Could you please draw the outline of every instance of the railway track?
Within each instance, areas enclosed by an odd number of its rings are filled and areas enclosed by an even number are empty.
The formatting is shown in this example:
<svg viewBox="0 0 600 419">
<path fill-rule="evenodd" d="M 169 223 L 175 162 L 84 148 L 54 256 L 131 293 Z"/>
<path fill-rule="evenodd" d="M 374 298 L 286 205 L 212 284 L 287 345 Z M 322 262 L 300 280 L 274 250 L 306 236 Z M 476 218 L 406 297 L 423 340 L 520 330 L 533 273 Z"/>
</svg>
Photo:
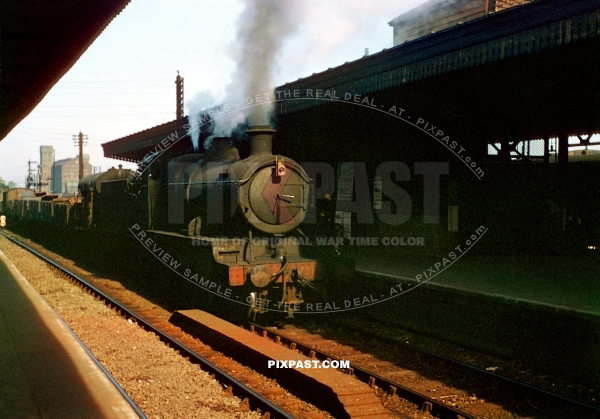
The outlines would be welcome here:
<svg viewBox="0 0 600 419">
<path fill-rule="evenodd" d="M 342 327 L 348 331 L 360 333 L 362 338 L 382 341 L 410 354 L 408 358 L 419 359 L 423 362 L 443 366 L 459 374 L 472 376 L 477 380 L 479 387 L 492 388 L 517 400 L 523 400 L 522 404 L 535 405 L 540 418 L 600 418 L 600 408 L 517 381 L 465 363 L 408 345 L 402 345 L 397 341 L 342 322 L 338 324 L 334 321 L 334 327 Z M 479 417 L 461 409 L 456 409 L 447 405 L 445 396 L 434 398 L 413 390 L 395 381 L 382 376 L 370 370 L 351 363 L 350 367 L 352 375 L 371 386 L 380 388 L 389 394 L 396 394 L 420 406 L 422 411 L 429 411 L 434 417 L 473 418 Z M 311 358 L 324 360 L 341 359 L 336 353 L 345 351 L 345 348 L 335 351 L 320 349 L 324 347 L 331 347 L 331 341 L 304 331 L 300 334 L 296 331 L 278 330 L 256 324 L 250 324 L 251 331 L 275 342 L 291 347 Z M 383 366 L 382 371 L 391 366 L 389 362 L 379 361 Z M 355 357 L 364 360 L 369 354 L 360 354 Z M 352 359 L 353 355 L 343 355 L 344 357 Z M 386 371 L 386 376 L 391 371 Z"/>
<path fill-rule="evenodd" d="M 169 328 L 169 325 L 159 321 L 155 323 L 152 318 L 148 319 L 135 312 L 135 308 L 128 307 L 104 291 L 90 283 L 73 272 L 63 267 L 53 260 L 7 234 L 0 233 L 15 244 L 31 253 L 72 282 L 78 285 L 95 298 L 101 300 L 110 308 L 125 318 L 134 322 L 147 331 L 154 333 L 158 338 L 168 346 L 178 351 L 180 355 L 188 359 L 193 363 L 197 364 L 204 370 L 213 376 L 218 382 L 227 387 L 227 392 L 243 400 L 248 404 L 249 408 L 263 413 L 262 418 L 280 418 L 291 419 L 295 417 L 251 389 L 179 341 L 176 336 L 171 335 L 162 328 Z"/>
<path fill-rule="evenodd" d="M 95 298 L 101 300 L 110 308 L 126 319 L 135 322 L 144 329 L 152 332 L 170 347 L 178 351 L 180 355 L 201 366 L 201 368 L 214 376 L 216 380 L 226 386 L 230 394 L 244 400 L 250 409 L 263 412 L 263 418 L 288 418 L 299 417 L 307 419 L 321 419 L 328 416 L 315 412 L 296 416 L 281 408 L 231 376 L 227 371 L 240 370 L 240 366 L 229 360 L 221 353 L 210 349 L 194 348 L 182 343 L 187 336 L 180 329 L 161 318 L 153 315 L 152 310 L 140 313 L 140 308 L 134 305 L 122 302 L 126 297 L 115 296 L 115 292 L 107 292 L 100 286 L 96 286 L 69 269 L 65 268 L 51 258 L 10 236 L 3 236 L 40 259 L 69 280 L 82 288 L 89 294 Z M 388 412 L 382 407 L 368 406 L 371 414 L 375 411 L 375 415 L 367 414 L 374 419 L 389 418 Z M 291 395 L 278 386 L 257 390 L 270 396 L 280 396 L 284 394 Z M 278 399 L 277 403 L 281 403 L 288 407 L 295 407 L 299 402 L 288 399 L 282 401 Z M 366 415 L 352 415 L 338 412 L 334 417 L 342 418 L 364 416 Z M 216 359 L 223 368 L 216 367 L 208 358 Z M 363 408 L 353 405 L 349 408 L 355 412 Z M 251 377 L 246 377 L 245 382 L 256 383 Z M 205 356 L 200 356 L 199 351 L 203 351 Z M 329 399 L 324 405 L 325 409 L 329 403 Z M 377 404 L 380 401 L 373 395 Z"/>
<path fill-rule="evenodd" d="M 567 407 L 580 410 L 582 413 L 586 413 L 593 417 L 600 417 L 600 408 L 588 404 L 577 400 L 542 389 L 537 387 L 496 373 L 493 369 L 489 370 L 484 369 L 444 356 L 414 346 L 402 345 L 402 350 L 410 353 L 414 356 L 418 356 L 427 362 L 444 364 L 451 368 L 464 371 L 469 374 L 478 378 L 483 382 L 487 382 L 496 387 L 502 387 L 522 397 L 525 395 L 532 400 L 539 400 L 540 403 L 558 408 Z M 357 327 L 344 322 L 343 327 L 351 331 L 359 333 L 365 337 L 372 339 L 376 339 L 383 342 L 397 346 L 399 342 L 395 339 L 389 338 L 378 333 L 374 333 L 361 327 Z M 342 326 L 341 322 L 338 326 Z"/>
<path fill-rule="evenodd" d="M 124 304 L 97 287 L 68 270 L 64 270 L 51 260 L 30 247 L 23 245 L 16 240 L 5 235 L 10 240 L 41 258 L 56 269 L 62 271 L 71 279 L 87 289 L 88 293 L 104 300 L 109 307 L 154 333 L 163 341 L 215 376 L 217 380 L 227 387 L 232 394 L 246 400 L 250 408 L 264 412 L 266 417 L 294 417 L 283 408 L 274 404 L 262 395 L 248 388 L 245 384 L 252 383 L 253 379 L 235 379 L 226 372 L 240 367 L 228 363 L 220 353 L 210 350 L 199 356 L 200 349 L 185 341 L 186 336 L 182 336 L 181 330 L 162 318 L 155 316 L 149 311 L 144 312 L 134 305 Z M 394 395 L 414 403 L 421 412 L 430 414 L 435 417 L 448 418 L 474 418 L 479 416 L 447 405 L 444 401 L 444 397 L 431 397 L 412 390 L 383 376 L 351 364 L 350 371 L 355 378 L 361 380 L 372 388 L 377 388 L 388 397 Z M 511 380 L 505 380 L 504 386 L 511 387 L 520 386 L 516 393 L 527 394 L 527 398 L 531 397 L 540 400 L 545 404 L 556 406 L 558 410 L 567 405 L 579 412 L 584 412 L 583 417 L 599 417 L 600 412 L 598 408 Z M 279 331 L 253 324 L 251 332 L 270 339 L 279 344 L 289 346 L 311 358 L 321 360 L 336 359 L 335 355 L 285 335 L 285 331 Z M 504 377 L 464 364 L 457 363 L 451 359 L 439 357 L 433 354 L 420 351 L 419 356 L 431 357 L 431 362 L 442 362 L 463 370 L 468 369 L 468 374 L 481 376 L 485 380 L 502 381 Z M 381 340 L 381 336 L 369 335 L 369 331 L 360 329 L 359 333 Z M 286 393 L 282 388 L 273 388 L 270 395 Z M 296 403 L 288 400 L 287 405 Z M 399 342 L 388 342 L 397 345 Z M 324 417 L 318 415 L 308 417 Z M 412 350 L 416 348 L 404 348 Z"/>
<path fill-rule="evenodd" d="M 24 248 L 64 275 L 71 281 L 83 288 L 97 299 L 103 300 L 105 304 L 125 318 L 136 322 L 145 329 L 154 333 L 169 346 L 179 351 L 181 355 L 200 365 L 205 370 L 214 375 L 217 380 L 227 387 L 232 394 L 247 400 L 250 409 L 268 412 L 268 417 L 294 417 L 281 408 L 250 389 L 241 382 L 225 372 L 239 367 L 229 365 L 222 355 L 212 350 L 206 351 L 202 356 L 197 353 L 203 351 L 199 348 L 190 349 L 193 344 L 184 345 L 180 341 L 182 334 L 181 329 L 156 316 L 151 312 L 140 312 L 139 307 L 130 304 L 124 303 L 120 297 L 116 298 L 104 290 L 92 284 L 71 271 L 62 267 L 56 262 L 32 248 L 9 236 L 5 235 L 12 242 Z M 398 396 L 418 406 L 423 414 L 431 413 L 434 417 L 449 418 L 470 418 L 474 417 L 463 412 L 443 406 L 438 408 L 438 404 L 435 400 L 425 399 L 405 388 L 397 385 L 393 388 L 389 388 L 391 396 Z M 387 417 L 387 413 L 381 413 L 381 409 L 376 409 L 371 417 Z M 206 358 L 218 359 L 221 363 L 222 368 L 218 368 Z M 377 381 L 368 383 L 370 387 L 377 386 L 384 389 L 384 385 Z M 281 393 L 280 389 L 274 388 L 270 390 L 271 395 Z M 353 376 L 360 379 L 361 374 L 358 368 Z M 349 413 L 348 417 L 355 417 Z"/>
<path fill-rule="evenodd" d="M 391 396 L 397 396 L 411 402 L 420 407 L 421 412 L 427 412 L 435 417 L 453 419 L 475 419 L 477 417 L 466 412 L 447 405 L 441 401 L 432 398 L 422 394 L 400 384 L 359 366 L 355 364 L 351 363 L 349 369 L 345 372 L 374 388 L 379 388 Z M 332 360 L 343 361 L 343 359 L 296 339 L 291 338 L 285 334 L 252 322 L 249 326 L 249 330 L 271 340 L 276 343 L 284 345 L 305 355 L 312 359 L 331 362 Z"/>
</svg>

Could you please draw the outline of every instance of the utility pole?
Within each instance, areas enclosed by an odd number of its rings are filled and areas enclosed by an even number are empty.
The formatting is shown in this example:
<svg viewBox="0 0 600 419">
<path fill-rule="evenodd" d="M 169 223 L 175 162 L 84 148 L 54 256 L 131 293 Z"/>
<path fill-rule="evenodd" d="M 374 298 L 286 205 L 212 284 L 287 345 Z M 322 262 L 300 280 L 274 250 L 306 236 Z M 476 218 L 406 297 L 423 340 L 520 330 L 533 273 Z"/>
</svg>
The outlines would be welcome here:
<svg viewBox="0 0 600 419">
<path fill-rule="evenodd" d="M 26 187 L 29 188 L 37 183 L 36 176 L 36 172 L 37 172 L 36 168 L 32 169 L 32 165 L 38 164 L 36 163 L 38 162 L 29 160 L 28 163 L 28 175 L 26 181 Z"/>
<path fill-rule="evenodd" d="M 56 171 L 55 162 L 55 151 L 53 148 L 52 155 L 52 161 L 51 178 L 50 186 L 51 184 L 50 191 L 52 193 L 54 193 L 55 187 L 55 169 Z"/>
<path fill-rule="evenodd" d="M 79 180 L 81 180 L 84 176 L 83 152 L 83 145 L 88 143 L 87 142 L 88 138 L 87 135 L 82 134 L 81 130 L 78 135 L 73 135 L 73 139 L 77 148 L 78 145 L 79 149 Z"/>
<path fill-rule="evenodd" d="M 43 183 L 42 168 L 41 170 L 42 166 L 38 164 L 37 169 L 37 179 L 38 177 L 37 186 L 37 192 L 41 192 L 42 185 L 43 186 L 47 185 L 47 183 Z"/>
</svg>

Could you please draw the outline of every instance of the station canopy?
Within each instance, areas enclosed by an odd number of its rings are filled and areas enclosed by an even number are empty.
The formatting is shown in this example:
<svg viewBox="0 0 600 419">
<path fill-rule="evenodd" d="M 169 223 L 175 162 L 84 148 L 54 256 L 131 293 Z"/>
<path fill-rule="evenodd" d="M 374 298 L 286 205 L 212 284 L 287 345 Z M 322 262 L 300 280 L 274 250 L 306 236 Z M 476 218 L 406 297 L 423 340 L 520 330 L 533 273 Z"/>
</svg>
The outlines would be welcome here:
<svg viewBox="0 0 600 419">
<path fill-rule="evenodd" d="M 74 64 L 115 17 L 126 7 L 130 0 L 106 0 L 98 1 L 82 0 L 58 1 L 38 0 L 0 0 L 0 140 L 6 137 L 11 130 L 33 110 L 49 91 Z"/>
</svg>

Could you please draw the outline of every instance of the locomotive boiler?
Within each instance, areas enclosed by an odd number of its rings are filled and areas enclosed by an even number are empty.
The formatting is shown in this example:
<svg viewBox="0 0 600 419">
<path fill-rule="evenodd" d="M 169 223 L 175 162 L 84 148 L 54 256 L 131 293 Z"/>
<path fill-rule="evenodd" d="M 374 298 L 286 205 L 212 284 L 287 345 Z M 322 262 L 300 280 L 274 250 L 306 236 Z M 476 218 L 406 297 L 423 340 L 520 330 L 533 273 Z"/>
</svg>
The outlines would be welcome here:
<svg viewBox="0 0 600 419">
<path fill-rule="evenodd" d="M 305 218 L 308 207 L 310 180 L 300 165 L 290 158 L 272 154 L 271 149 L 274 130 L 267 126 L 253 126 L 245 132 L 250 136 L 250 155 L 241 161 L 236 148 L 229 145 L 229 137 L 213 138 L 212 145 L 204 155 L 192 154 L 171 159 L 167 166 L 167 194 L 169 198 L 167 214 L 160 214 L 153 208 L 153 222 L 175 224 L 185 221 L 188 225 L 190 235 L 201 233 L 211 235 L 239 236 L 246 228 L 262 234 L 279 235 L 287 233 L 299 226 Z M 156 196 L 156 186 L 165 185 L 164 176 L 157 185 L 153 185 L 153 202 L 158 203 Z M 151 169 L 150 183 L 155 183 L 157 176 Z M 158 168 L 161 173 L 165 168 Z"/>
</svg>

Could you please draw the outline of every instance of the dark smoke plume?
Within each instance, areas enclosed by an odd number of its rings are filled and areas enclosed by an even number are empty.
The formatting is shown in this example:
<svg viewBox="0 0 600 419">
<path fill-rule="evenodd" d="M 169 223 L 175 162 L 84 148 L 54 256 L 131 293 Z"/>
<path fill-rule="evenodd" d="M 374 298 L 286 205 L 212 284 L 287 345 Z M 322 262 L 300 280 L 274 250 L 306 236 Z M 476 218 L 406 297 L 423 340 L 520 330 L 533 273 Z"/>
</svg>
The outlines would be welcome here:
<svg viewBox="0 0 600 419">
<path fill-rule="evenodd" d="M 247 106 L 246 98 L 255 98 L 258 94 L 264 101 L 273 100 L 274 81 L 274 75 L 278 67 L 278 59 L 287 38 L 297 30 L 302 20 L 302 12 L 304 5 L 304 0 L 285 1 L 281 0 L 244 0 L 245 8 L 238 19 L 237 24 L 238 29 L 236 39 L 231 48 L 231 53 L 236 63 L 236 70 L 226 92 L 227 97 L 226 102 L 230 103 L 233 108 Z M 218 118 L 216 135 L 229 135 L 234 127 L 245 119 L 252 125 L 269 123 L 269 115 L 272 108 L 272 103 L 248 107 L 242 114 L 236 115 L 230 118 Z"/>
</svg>

